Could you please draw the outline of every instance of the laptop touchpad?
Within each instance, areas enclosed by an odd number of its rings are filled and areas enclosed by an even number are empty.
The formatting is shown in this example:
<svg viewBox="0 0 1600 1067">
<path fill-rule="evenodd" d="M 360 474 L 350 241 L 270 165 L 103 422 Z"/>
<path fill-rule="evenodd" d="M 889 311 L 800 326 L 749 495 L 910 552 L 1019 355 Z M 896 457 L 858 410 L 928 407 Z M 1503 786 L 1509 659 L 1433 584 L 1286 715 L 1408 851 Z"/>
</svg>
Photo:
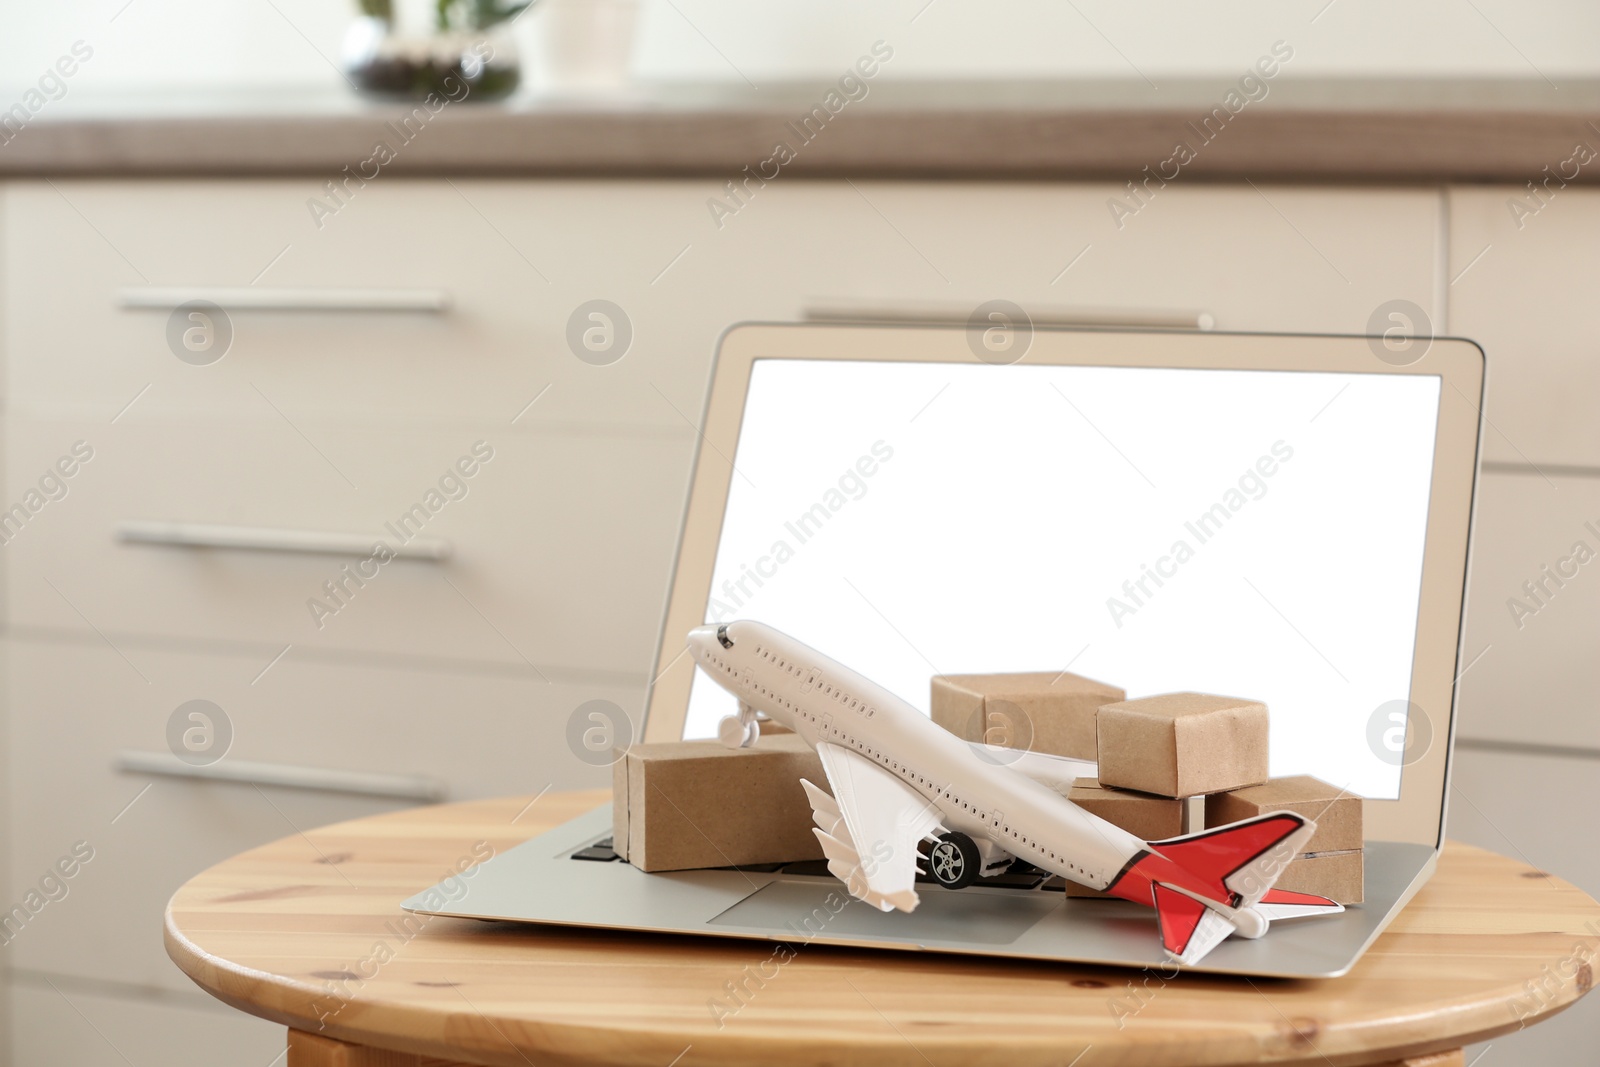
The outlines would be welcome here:
<svg viewBox="0 0 1600 1067">
<path fill-rule="evenodd" d="M 820 880 L 778 880 L 756 891 L 710 920 L 708 924 L 757 930 L 770 937 L 792 931 L 794 940 L 871 938 L 919 943 L 953 943 L 1010 944 L 1046 915 L 1063 907 L 1062 894 L 1019 893 L 1000 890 L 966 890 L 955 892 L 919 885 L 920 903 L 914 913 L 885 912 L 850 898 L 841 885 Z"/>
</svg>

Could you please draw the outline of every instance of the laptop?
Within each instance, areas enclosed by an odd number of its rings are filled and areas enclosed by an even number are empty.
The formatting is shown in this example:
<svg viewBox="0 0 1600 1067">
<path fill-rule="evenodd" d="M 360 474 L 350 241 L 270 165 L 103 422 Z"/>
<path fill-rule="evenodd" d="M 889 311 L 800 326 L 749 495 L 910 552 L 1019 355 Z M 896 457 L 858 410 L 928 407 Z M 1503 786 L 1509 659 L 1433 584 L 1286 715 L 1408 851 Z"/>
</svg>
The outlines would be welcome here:
<svg viewBox="0 0 1600 1067">
<path fill-rule="evenodd" d="M 1191 970 L 1292 978 L 1341 976 L 1433 872 L 1443 839 L 1484 381 L 1484 354 L 1469 340 L 1038 328 L 994 337 L 968 327 L 746 324 L 729 329 L 719 347 L 642 731 L 644 741 L 713 738 L 735 699 L 696 669 L 684 641 L 695 626 L 755 618 L 840 661 L 926 712 L 931 675 L 1064 670 L 1124 688 L 1130 698 L 1185 690 L 1246 696 L 1268 705 L 1272 777 L 1309 774 L 1365 800 L 1365 900 L 1336 915 L 1274 923 L 1264 938 L 1228 938 Z M 954 891 L 923 885 L 915 912 L 884 912 L 846 897 L 843 885 L 816 862 L 647 874 L 614 857 L 607 805 L 483 863 L 466 894 L 423 891 L 403 904 L 414 912 L 530 923 L 1142 967 L 1168 966 L 1152 910 L 1123 901 L 1069 897 L 1047 878 L 1000 878 Z"/>
</svg>

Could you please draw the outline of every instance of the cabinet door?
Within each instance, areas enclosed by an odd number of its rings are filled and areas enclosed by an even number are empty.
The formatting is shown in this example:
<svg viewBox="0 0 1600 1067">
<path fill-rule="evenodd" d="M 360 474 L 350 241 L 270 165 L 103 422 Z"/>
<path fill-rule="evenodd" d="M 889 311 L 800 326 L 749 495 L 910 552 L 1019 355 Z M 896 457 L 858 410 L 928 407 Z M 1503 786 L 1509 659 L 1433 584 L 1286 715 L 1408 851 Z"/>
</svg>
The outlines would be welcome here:
<svg viewBox="0 0 1600 1067">
<path fill-rule="evenodd" d="M 1592 896 L 1600 896 L 1600 857 L 1591 845 L 1594 837 L 1590 799 L 1600 775 L 1600 760 L 1584 758 L 1554 758 L 1470 749 L 1457 750 L 1449 799 L 1448 836 L 1511 857 L 1573 883 Z M 1586 1053 L 1574 1057 L 1573 1049 L 1594 1049 L 1600 1042 L 1600 998 L 1590 995 L 1556 1016 L 1486 1043 L 1492 1050 L 1482 1061 L 1522 1064 L 1581 1062 Z M 1593 956 L 1594 933 L 1574 940 L 1573 949 Z M 1532 961 L 1531 972 L 1547 962 L 1554 970 L 1568 954 Z M 1515 1019 L 1515 1004 L 1508 1001 L 1508 1023 Z"/>
<path fill-rule="evenodd" d="M 1450 239 L 1449 333 L 1477 340 L 1487 350 L 1489 371 L 1484 450 L 1487 461 L 1548 467 L 1600 467 L 1600 421 L 1595 418 L 1595 398 L 1600 392 L 1600 320 L 1592 304 L 1591 281 L 1600 265 L 1600 192 L 1572 187 L 1558 190 L 1542 205 L 1523 187 L 1455 188 L 1449 193 Z"/>
<path fill-rule="evenodd" d="M 154 997 L 143 991 L 121 996 L 86 990 L 80 983 L 55 979 L 56 989 L 43 977 L 30 977 L 27 982 L 15 981 L 9 991 L 13 1026 L 3 1039 L 10 1044 L 11 1060 L 15 1065 L 58 1064 L 73 1067 L 126 1067 L 130 1064 L 154 1067 L 267 1067 L 281 1059 L 286 1038 L 285 1027 L 248 1015 L 214 1001 L 192 989 L 183 995 Z"/>
<path fill-rule="evenodd" d="M 1600 753 L 1600 664 L 1594 655 L 1600 631 L 1600 481 L 1589 478 L 1527 472 L 1485 472 L 1480 479 L 1465 648 L 1459 700 L 1459 733 L 1469 739 L 1577 748 Z"/>
<path fill-rule="evenodd" d="M 246 849 L 317 826 L 417 804 L 417 795 L 368 796 L 339 790 L 372 774 L 429 779 L 448 800 L 606 785 L 610 750 L 571 740 L 608 725 L 621 745 L 638 721 L 640 692 L 603 686 L 549 684 L 511 672 L 431 670 L 393 662 L 360 665 L 290 652 L 273 664 L 274 650 L 204 654 L 115 639 L 116 647 L 93 641 L 6 641 L 11 830 L 5 835 L 10 882 L 2 899 L 14 903 L 39 889 L 33 913 L 11 936 L 6 958 L 18 968 L 179 990 L 190 986 L 163 950 L 161 916 L 171 893 L 200 871 Z M 206 744 L 228 746 L 214 766 L 245 775 L 245 782 L 219 782 L 117 769 L 122 754 L 170 756 L 181 747 L 205 754 Z M 272 776 L 250 763 L 311 770 L 320 776 L 300 789 L 271 784 Z M 363 878 L 361 856 L 321 855 L 307 845 L 306 864 L 349 866 L 351 879 Z M 198 698 L 212 702 L 205 722 L 179 710 Z M 604 721 L 588 718 L 597 699 Z"/>
</svg>

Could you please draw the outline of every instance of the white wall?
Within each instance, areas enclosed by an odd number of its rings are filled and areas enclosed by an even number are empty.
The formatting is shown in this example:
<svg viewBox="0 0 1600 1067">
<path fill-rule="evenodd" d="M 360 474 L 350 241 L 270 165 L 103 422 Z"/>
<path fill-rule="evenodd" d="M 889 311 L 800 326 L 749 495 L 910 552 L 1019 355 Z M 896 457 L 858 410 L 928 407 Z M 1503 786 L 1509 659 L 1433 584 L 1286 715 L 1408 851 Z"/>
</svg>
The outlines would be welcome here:
<svg viewBox="0 0 1600 1067">
<path fill-rule="evenodd" d="M 1561 78 L 1600 74 L 1600 6 L 1578 0 L 1416 0 L 1400 5 L 1371 0 L 1237 0 L 1203 5 L 1175 2 L 1129 5 L 1110 0 L 775 0 L 643 0 L 635 69 L 641 78 L 763 81 L 835 74 L 880 37 L 897 47 L 888 77 L 1147 76 L 1153 83 L 1177 74 L 1230 73 L 1245 67 L 1280 37 L 1295 46 L 1294 76 L 1371 73 L 1387 75 L 1469 74 Z M 108 92 L 186 84 L 321 88 L 339 84 L 331 64 L 355 0 L 75 0 L 71 3 L 0 0 L 0 86 L 25 85 L 80 38 L 96 51 L 73 85 Z M 515 31 L 530 53 L 541 16 L 534 10 Z"/>
</svg>

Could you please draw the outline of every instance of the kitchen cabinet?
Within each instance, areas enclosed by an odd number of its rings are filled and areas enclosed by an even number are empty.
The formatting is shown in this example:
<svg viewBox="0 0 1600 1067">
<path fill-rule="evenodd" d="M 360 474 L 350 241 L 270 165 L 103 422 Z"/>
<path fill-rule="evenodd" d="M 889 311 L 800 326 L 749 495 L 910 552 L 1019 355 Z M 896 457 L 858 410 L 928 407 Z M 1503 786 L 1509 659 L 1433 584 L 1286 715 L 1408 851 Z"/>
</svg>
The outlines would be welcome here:
<svg viewBox="0 0 1600 1067">
<path fill-rule="evenodd" d="M 1202 320 L 1220 330 L 1365 333 L 1396 300 L 1490 349 L 1491 417 L 1526 453 L 1489 439 L 1491 460 L 1587 465 L 1583 356 L 1554 323 L 1566 307 L 1540 291 L 1517 272 L 1554 269 L 1559 230 L 1512 245 L 1493 225 L 1485 193 L 1414 188 L 1172 183 L 1130 212 L 1111 209 L 1129 193 L 1117 183 L 777 180 L 734 202 L 721 179 L 385 179 L 368 183 L 318 225 L 306 204 L 327 194 L 320 178 L 8 181 L 0 191 L 5 505 L 39 499 L 5 534 L 7 884 L 13 896 L 81 839 L 96 848 L 66 898 L 49 906 L 11 948 L 14 1057 L 33 1063 L 64 1005 L 39 976 L 104 983 L 85 1009 L 153 1061 L 212 1062 L 192 1041 L 187 1005 L 164 1027 L 136 1022 L 150 989 L 177 998 L 189 985 L 161 953 L 158 915 L 166 893 L 199 868 L 264 840 L 415 799 L 117 771 L 123 752 L 163 752 L 167 719 L 188 699 L 213 700 L 235 727 L 229 760 L 361 775 L 425 776 L 453 797 L 599 784 L 605 769 L 567 746 L 566 723 L 583 702 L 602 698 L 636 721 L 649 675 L 717 337 L 735 321 L 792 319 L 842 304 L 964 317 L 986 300 L 1009 299 L 1043 321 L 1065 312 L 1115 324 Z M 1481 520 L 1471 632 L 1491 643 L 1503 584 L 1561 540 L 1565 511 L 1517 472 L 1486 478 L 1484 496 L 1504 509 Z M 1554 744 L 1590 738 L 1587 718 L 1555 712 L 1528 720 L 1504 706 L 1541 653 L 1508 642 L 1464 677 L 1463 730 L 1493 740 L 1530 727 Z M 1545 622 L 1555 650 L 1579 642 L 1589 594 L 1576 589 Z M 199 1029 L 253 1050 L 263 1023 L 207 1014 Z M 1521 687 L 1574 703 L 1593 691 L 1582 673 Z M 494 451 L 470 476 L 456 465 L 482 441 Z M 372 544 L 409 551 L 371 571 Z M 1479 237 L 1497 248 L 1462 274 Z M 80 441 L 94 453 L 59 474 Z"/>
</svg>

